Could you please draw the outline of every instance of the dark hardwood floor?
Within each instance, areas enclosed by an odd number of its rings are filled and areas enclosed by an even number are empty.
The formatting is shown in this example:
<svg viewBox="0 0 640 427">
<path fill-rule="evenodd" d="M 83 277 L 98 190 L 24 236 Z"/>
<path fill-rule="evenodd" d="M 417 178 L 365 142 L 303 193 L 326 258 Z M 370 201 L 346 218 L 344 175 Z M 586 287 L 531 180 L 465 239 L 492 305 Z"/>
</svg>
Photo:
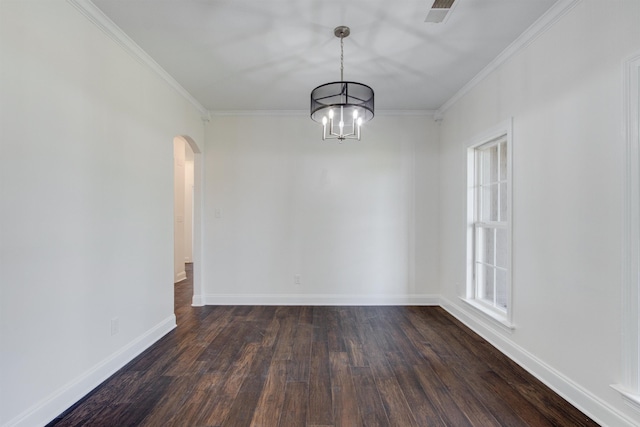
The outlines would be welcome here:
<svg viewBox="0 0 640 427">
<path fill-rule="evenodd" d="M 596 424 L 440 308 L 434 307 L 355 307 L 223 306 L 191 307 L 191 273 L 189 279 L 176 284 L 176 312 L 179 326 L 50 424 L 57 427 L 76 426 L 357 426 L 592 426 Z"/>
</svg>

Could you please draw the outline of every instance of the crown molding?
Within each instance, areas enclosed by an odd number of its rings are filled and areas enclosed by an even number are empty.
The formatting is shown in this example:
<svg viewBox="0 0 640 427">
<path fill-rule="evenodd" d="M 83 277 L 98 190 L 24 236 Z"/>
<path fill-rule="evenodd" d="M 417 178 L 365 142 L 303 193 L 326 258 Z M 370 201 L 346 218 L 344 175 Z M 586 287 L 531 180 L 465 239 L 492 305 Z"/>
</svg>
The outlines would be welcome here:
<svg viewBox="0 0 640 427">
<path fill-rule="evenodd" d="M 94 4 L 89 0 L 67 0 L 67 2 L 73 6 L 84 16 L 128 53 L 137 60 L 159 76 L 197 109 L 200 113 L 202 117 L 208 117 L 208 110 L 201 104 L 148 54 L 138 45 L 119 27 Z"/>
<path fill-rule="evenodd" d="M 208 121 L 212 116 L 296 116 L 308 115 L 307 110 L 208 110 L 198 101 L 149 55 L 137 44 L 90 0 L 66 0 L 75 8 L 134 58 L 154 72 L 173 88 L 196 108 L 200 113 L 204 121 Z M 386 116 L 431 116 L 437 121 L 441 120 L 446 111 L 483 80 L 516 53 L 525 48 L 551 27 L 582 0 L 560 0 L 504 50 L 491 62 L 437 110 L 378 110 L 375 115 Z"/>
<path fill-rule="evenodd" d="M 210 121 L 211 117 L 240 116 L 308 116 L 308 110 L 208 110 L 198 101 L 165 70 L 90 0 L 66 0 L 77 10 L 115 42 L 125 51 L 160 77 L 195 107 L 200 113 L 203 121 Z M 378 110 L 375 115 L 386 116 L 433 116 L 437 115 L 437 110 Z"/>
<path fill-rule="evenodd" d="M 309 110 L 210 110 L 209 112 L 211 117 L 241 116 L 309 116 Z"/>
<path fill-rule="evenodd" d="M 376 115 L 385 116 L 435 116 L 438 110 L 430 110 L 377 110 L 375 113 Z"/>
<path fill-rule="evenodd" d="M 210 110 L 209 113 L 211 117 L 239 116 L 309 116 L 309 111 L 305 109 L 306 110 Z M 375 116 L 423 116 L 427 117 L 434 116 L 437 112 L 437 110 L 375 110 Z"/>
<path fill-rule="evenodd" d="M 583 0 L 560 0 L 536 21 L 490 63 L 466 84 L 453 96 L 438 109 L 434 116 L 436 120 L 441 120 L 445 112 L 455 104 L 470 91 L 500 66 L 517 53 L 533 43 L 536 39 L 547 31 L 558 21 L 578 4 Z"/>
</svg>

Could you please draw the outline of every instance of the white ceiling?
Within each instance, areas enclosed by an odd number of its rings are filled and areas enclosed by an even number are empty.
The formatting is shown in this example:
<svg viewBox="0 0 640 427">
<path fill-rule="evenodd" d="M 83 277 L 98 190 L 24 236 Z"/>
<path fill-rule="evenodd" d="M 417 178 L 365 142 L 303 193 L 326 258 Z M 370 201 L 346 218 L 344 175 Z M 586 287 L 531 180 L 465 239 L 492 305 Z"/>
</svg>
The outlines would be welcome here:
<svg viewBox="0 0 640 427">
<path fill-rule="evenodd" d="M 332 33 L 337 25 L 348 25 L 352 34 L 344 40 L 344 79 L 371 85 L 376 95 L 376 109 L 393 110 L 433 110 L 439 108 L 487 65 L 554 4 L 557 0 L 458 0 L 446 23 L 434 24 L 423 22 L 434 0 L 92 0 L 100 9 L 208 110 L 308 110 L 310 91 L 319 84 L 340 80 L 340 41 Z"/>
</svg>

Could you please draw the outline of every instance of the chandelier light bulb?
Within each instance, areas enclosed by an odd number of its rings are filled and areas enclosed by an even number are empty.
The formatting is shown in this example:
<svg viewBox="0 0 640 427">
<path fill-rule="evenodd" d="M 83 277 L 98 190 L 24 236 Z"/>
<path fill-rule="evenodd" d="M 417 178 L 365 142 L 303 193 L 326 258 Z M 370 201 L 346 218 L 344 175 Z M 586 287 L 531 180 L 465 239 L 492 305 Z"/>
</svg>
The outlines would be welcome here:
<svg viewBox="0 0 640 427">
<path fill-rule="evenodd" d="M 325 116 L 323 116 L 322 121 L 323 126 L 326 126 L 327 122 L 327 117 Z"/>
<path fill-rule="evenodd" d="M 354 110 L 353 113 L 353 118 L 356 119 L 358 118 L 358 110 Z"/>
<path fill-rule="evenodd" d="M 330 109 L 329 112 L 329 118 L 332 119 L 333 119 L 334 115 L 333 109 Z"/>
</svg>

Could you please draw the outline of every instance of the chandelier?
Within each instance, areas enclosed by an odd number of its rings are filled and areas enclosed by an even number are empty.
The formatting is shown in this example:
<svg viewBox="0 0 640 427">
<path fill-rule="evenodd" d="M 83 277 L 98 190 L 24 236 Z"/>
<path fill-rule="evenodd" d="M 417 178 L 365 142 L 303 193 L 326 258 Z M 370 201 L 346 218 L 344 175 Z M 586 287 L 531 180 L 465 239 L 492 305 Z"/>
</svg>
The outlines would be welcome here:
<svg viewBox="0 0 640 427">
<path fill-rule="evenodd" d="M 355 82 L 345 81 L 343 76 L 344 66 L 343 39 L 351 34 L 349 27 L 339 26 L 334 29 L 334 35 L 340 39 L 341 54 L 340 61 L 340 81 L 324 84 L 317 87 L 311 92 L 311 103 L 310 107 L 311 119 L 323 125 L 323 134 L 322 139 L 337 139 L 341 142 L 346 139 L 355 139 L 360 140 L 362 124 L 374 118 L 374 92 L 372 88 L 364 84 Z"/>
</svg>

